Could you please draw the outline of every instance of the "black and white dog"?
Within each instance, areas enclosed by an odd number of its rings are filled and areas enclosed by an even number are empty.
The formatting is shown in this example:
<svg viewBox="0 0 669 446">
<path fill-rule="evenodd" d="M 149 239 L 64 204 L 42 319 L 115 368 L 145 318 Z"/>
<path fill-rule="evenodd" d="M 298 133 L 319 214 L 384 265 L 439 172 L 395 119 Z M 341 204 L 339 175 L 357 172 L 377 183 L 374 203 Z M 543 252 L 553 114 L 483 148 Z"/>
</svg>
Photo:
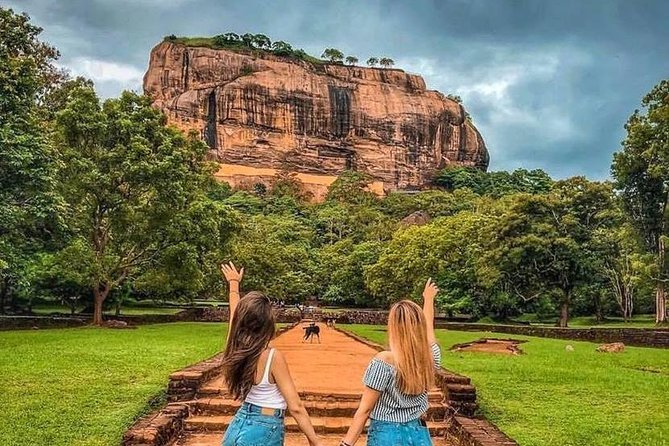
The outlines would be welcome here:
<svg viewBox="0 0 669 446">
<path fill-rule="evenodd" d="M 320 338 L 320 328 L 315 322 L 311 322 L 309 326 L 302 328 L 305 330 L 305 334 L 303 340 L 304 343 L 309 339 L 312 344 L 314 335 L 318 338 L 318 343 L 321 343 Z"/>
</svg>

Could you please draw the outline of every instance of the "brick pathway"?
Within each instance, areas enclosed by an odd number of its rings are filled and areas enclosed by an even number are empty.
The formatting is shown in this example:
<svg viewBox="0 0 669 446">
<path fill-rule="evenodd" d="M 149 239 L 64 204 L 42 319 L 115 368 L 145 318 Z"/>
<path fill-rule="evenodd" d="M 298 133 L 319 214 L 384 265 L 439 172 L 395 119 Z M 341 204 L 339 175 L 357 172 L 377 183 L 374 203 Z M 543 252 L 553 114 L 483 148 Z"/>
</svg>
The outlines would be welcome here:
<svg viewBox="0 0 669 446">
<path fill-rule="evenodd" d="M 316 431 L 325 438 L 325 445 L 337 446 L 347 430 L 363 389 L 361 379 L 368 362 L 377 353 L 373 349 L 337 331 L 321 325 L 321 343 L 302 343 L 303 328 L 299 325 L 279 336 L 272 344 L 285 355 L 298 390 L 304 399 Z M 196 400 L 189 402 L 193 413 L 185 421 L 183 434 L 173 446 L 219 446 L 223 435 L 239 404 L 227 396 L 222 377 L 217 377 L 202 388 Z M 430 394 L 429 424 L 435 446 L 447 446 L 443 439 L 445 426 L 443 422 L 445 411 L 442 392 L 435 388 Z M 290 416 L 286 418 L 286 444 L 288 446 L 308 445 L 306 438 L 299 431 L 295 422 Z M 366 440 L 363 436 L 356 445 L 365 446 Z"/>
</svg>

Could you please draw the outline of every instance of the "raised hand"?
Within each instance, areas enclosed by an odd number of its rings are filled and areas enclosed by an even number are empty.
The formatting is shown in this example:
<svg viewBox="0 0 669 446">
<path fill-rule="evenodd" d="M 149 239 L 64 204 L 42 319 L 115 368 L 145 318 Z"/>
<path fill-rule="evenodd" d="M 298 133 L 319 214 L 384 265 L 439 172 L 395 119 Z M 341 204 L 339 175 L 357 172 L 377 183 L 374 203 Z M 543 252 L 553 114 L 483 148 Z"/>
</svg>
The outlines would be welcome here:
<svg viewBox="0 0 669 446">
<path fill-rule="evenodd" d="M 221 264 L 220 268 L 225 278 L 229 282 L 241 282 L 244 272 L 244 268 L 239 269 L 239 271 L 232 261 L 227 264 Z"/>
<path fill-rule="evenodd" d="M 436 339 L 434 331 L 434 320 L 435 308 L 434 299 L 439 292 L 438 288 L 430 277 L 426 282 L 423 294 L 424 301 L 423 306 L 423 312 L 426 318 L 428 341 L 431 345 L 436 342 Z"/>
<path fill-rule="evenodd" d="M 435 283 L 433 282 L 431 278 L 430 277 L 427 281 L 422 295 L 425 300 L 433 300 L 436 296 L 438 294 L 439 290 Z"/>
</svg>

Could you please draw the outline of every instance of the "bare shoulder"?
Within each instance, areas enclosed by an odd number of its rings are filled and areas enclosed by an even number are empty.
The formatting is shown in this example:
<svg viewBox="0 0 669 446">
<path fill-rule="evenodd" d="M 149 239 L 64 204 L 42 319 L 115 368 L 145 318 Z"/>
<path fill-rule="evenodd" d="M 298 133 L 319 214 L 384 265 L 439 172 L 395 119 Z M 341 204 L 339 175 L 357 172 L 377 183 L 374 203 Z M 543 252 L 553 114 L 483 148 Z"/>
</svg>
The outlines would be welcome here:
<svg viewBox="0 0 669 446">
<path fill-rule="evenodd" d="M 279 350 L 278 349 L 274 348 L 273 361 L 273 363 L 281 365 L 285 365 L 286 363 L 285 355 Z"/>
<path fill-rule="evenodd" d="M 375 358 L 384 362 L 388 364 L 393 365 L 395 364 L 394 356 L 392 352 L 388 351 L 382 351 L 375 355 Z"/>
</svg>

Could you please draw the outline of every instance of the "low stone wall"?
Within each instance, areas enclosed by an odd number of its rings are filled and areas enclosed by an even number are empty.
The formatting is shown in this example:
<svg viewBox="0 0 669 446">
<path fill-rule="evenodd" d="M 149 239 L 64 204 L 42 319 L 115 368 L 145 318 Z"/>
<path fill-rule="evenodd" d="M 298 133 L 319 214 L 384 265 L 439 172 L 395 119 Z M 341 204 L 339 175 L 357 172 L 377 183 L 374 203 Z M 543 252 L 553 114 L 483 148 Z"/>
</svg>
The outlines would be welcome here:
<svg viewBox="0 0 669 446">
<path fill-rule="evenodd" d="M 293 307 L 275 308 L 275 315 L 277 323 L 295 323 L 300 321 L 303 317 L 308 318 L 313 317 L 319 321 L 334 319 L 337 323 L 346 324 L 360 324 L 383 325 L 387 323 L 387 311 L 365 310 L 355 310 L 331 311 L 325 310 L 305 311 L 301 314 L 297 308 Z M 187 308 L 175 314 L 120 315 L 122 316 L 104 315 L 105 320 L 117 320 L 125 322 L 132 326 L 148 324 L 183 322 L 222 322 L 228 320 L 229 311 L 227 307 L 216 308 L 212 307 Z M 7 330 L 59 328 L 78 327 L 90 324 L 93 315 L 87 314 L 78 314 L 73 316 L 60 315 L 36 316 L 0 316 L 0 330 Z"/>
<path fill-rule="evenodd" d="M 501 333 L 572 340 L 602 343 L 622 342 L 627 345 L 644 347 L 669 348 L 669 329 L 662 328 L 658 329 L 632 328 L 572 328 L 544 327 L 516 325 L 461 323 L 439 323 L 435 326 L 439 328 L 460 331 L 487 331 Z"/>
<path fill-rule="evenodd" d="M 454 446 L 516 446 L 519 444 L 509 437 L 487 420 L 483 418 L 472 418 L 457 416 L 453 416 L 448 421 L 448 425 L 446 439 Z"/>
<path fill-rule="evenodd" d="M 189 408 L 187 404 L 179 403 L 171 403 L 162 409 L 138 420 L 129 430 L 124 433 L 122 441 L 122 446 L 155 446 L 168 444 L 183 428 L 183 422 L 187 417 L 189 412 Z"/>
<path fill-rule="evenodd" d="M 85 325 L 89 322 L 84 319 L 76 317 L 63 317 L 59 316 L 55 317 L 51 316 L 0 316 L 0 331 L 5 330 L 25 330 L 45 328 L 65 328 L 80 327 Z"/>
</svg>

